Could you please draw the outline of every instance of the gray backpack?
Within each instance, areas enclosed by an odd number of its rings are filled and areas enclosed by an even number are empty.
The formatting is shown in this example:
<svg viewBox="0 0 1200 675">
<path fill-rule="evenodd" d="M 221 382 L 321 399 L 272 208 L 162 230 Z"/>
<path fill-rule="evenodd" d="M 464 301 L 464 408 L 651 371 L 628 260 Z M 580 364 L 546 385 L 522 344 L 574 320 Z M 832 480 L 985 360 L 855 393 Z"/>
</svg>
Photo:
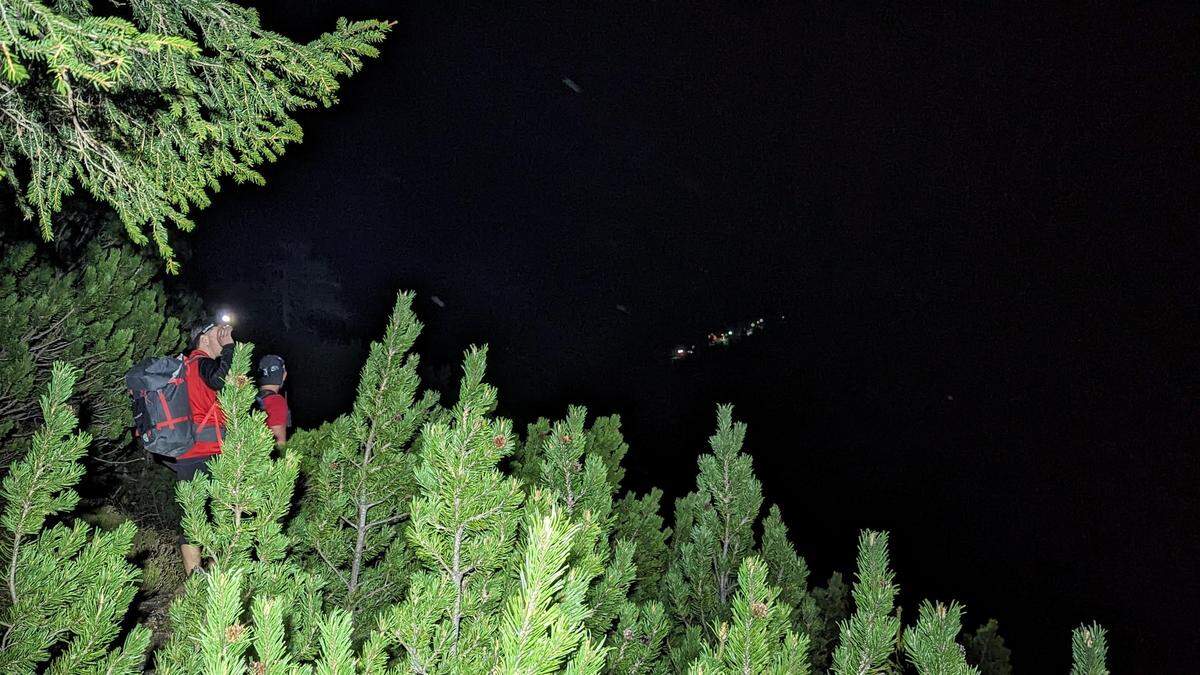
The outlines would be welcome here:
<svg viewBox="0 0 1200 675">
<path fill-rule="evenodd" d="M 176 458 L 185 453 L 195 445 L 195 430 L 191 414 L 186 376 L 186 360 L 182 357 L 159 356 L 146 358 L 132 367 L 125 376 L 125 382 L 133 402 L 133 412 L 135 432 L 142 447 L 149 452 L 171 458 Z"/>
</svg>

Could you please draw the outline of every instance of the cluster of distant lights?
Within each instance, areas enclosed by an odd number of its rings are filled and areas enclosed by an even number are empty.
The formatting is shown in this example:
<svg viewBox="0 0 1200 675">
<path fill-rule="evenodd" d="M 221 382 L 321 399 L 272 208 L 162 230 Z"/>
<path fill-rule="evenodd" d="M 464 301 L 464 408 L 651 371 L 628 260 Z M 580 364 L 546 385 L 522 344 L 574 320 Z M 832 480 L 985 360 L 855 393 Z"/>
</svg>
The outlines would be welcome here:
<svg viewBox="0 0 1200 675">
<path fill-rule="evenodd" d="M 707 335 L 707 347 L 725 347 L 742 338 L 751 336 L 764 329 L 766 320 L 763 316 L 734 328 L 730 328 L 723 331 L 714 332 Z M 697 353 L 695 345 L 687 346 L 677 345 L 672 353 L 672 361 L 678 361 L 686 359 Z M 785 315 L 779 314 L 779 320 L 785 319 Z"/>
</svg>

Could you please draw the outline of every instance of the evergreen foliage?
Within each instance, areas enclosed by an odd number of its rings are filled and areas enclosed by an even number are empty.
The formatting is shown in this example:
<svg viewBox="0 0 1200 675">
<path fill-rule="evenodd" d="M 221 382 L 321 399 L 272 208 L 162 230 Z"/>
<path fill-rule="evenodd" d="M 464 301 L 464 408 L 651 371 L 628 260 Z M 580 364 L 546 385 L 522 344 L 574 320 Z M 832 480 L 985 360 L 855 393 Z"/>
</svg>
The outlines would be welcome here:
<svg viewBox="0 0 1200 675">
<path fill-rule="evenodd" d="M 1108 675 L 1106 630 L 1098 624 L 1094 623 L 1090 625 L 1082 625 L 1074 630 L 1072 636 L 1072 666 L 1071 675 Z"/>
<path fill-rule="evenodd" d="M 76 431 L 77 417 L 68 402 L 79 371 L 63 362 L 53 364 L 46 394 L 39 399 L 44 425 L 33 436 L 23 457 L 15 463 L 0 489 L 5 506 L 1 519 L 4 541 L 0 556 L 5 576 L 5 588 L 0 606 L 0 647 L 6 673 L 34 672 L 39 667 L 50 673 L 106 672 L 139 673 L 149 642 L 149 631 L 140 625 L 129 631 L 121 645 L 114 647 L 125 614 L 135 593 L 139 572 L 126 561 L 136 531 L 128 521 L 110 532 L 94 531 L 81 521 L 45 528 L 50 518 L 71 511 L 79 500 L 73 488 L 85 471 L 78 461 L 87 451 L 90 435 Z"/>
<path fill-rule="evenodd" d="M 607 672 L 635 675 L 660 674 L 669 672 L 665 656 L 667 635 L 670 629 L 670 621 L 661 602 L 652 600 L 641 603 L 627 602 L 622 607 L 608 656 Z"/>
<path fill-rule="evenodd" d="M 893 608 L 897 590 L 893 582 L 893 574 L 889 568 L 887 533 L 867 530 L 860 534 L 858 545 L 857 573 L 852 592 L 855 606 L 854 614 L 839 625 L 840 641 L 833 653 L 832 671 L 837 675 L 864 675 L 883 672 L 895 649 L 901 623 Z"/>
<path fill-rule="evenodd" d="M 953 601 L 950 605 L 925 601 L 920 606 L 917 624 L 904 632 L 904 649 L 909 660 L 921 675 L 980 675 L 977 668 L 967 665 L 964 648 L 955 641 L 961 629 L 962 607 Z"/>
<path fill-rule="evenodd" d="M 301 675 L 315 673 L 333 675 L 355 675 L 357 659 L 351 648 L 352 621 L 347 613 L 336 610 L 320 618 L 315 627 L 314 636 L 317 643 L 308 650 L 312 655 L 299 654 L 289 644 L 287 637 L 288 628 L 305 608 L 292 604 L 294 594 L 284 590 L 278 594 L 259 593 L 253 596 L 248 618 L 245 606 L 246 586 L 243 572 L 235 567 L 229 570 L 218 570 L 205 575 L 195 592 L 203 597 L 202 620 L 191 628 L 196 629 L 194 652 L 187 665 L 195 670 L 185 670 L 178 664 L 164 659 L 160 663 L 157 671 L 166 674 L 187 672 L 224 675 L 249 673 Z"/>
<path fill-rule="evenodd" d="M 199 474 L 191 480 L 178 484 L 177 493 L 183 512 L 183 529 L 189 540 L 200 547 L 217 566 L 236 567 L 253 561 L 267 563 L 283 560 L 287 552 L 288 542 L 281 529 L 281 520 L 289 510 L 298 470 L 298 458 L 289 451 L 277 460 L 271 458 L 275 440 L 264 422 L 265 414 L 260 411 L 249 412 L 256 394 L 255 385 L 247 378 L 252 348 L 249 344 L 238 344 L 235 349 L 230 375 L 218 398 L 222 410 L 227 411 L 225 431 L 220 454 L 208 461 L 211 476 Z"/>
<path fill-rule="evenodd" d="M 583 625 L 592 612 L 587 601 L 590 576 L 566 565 L 573 548 L 572 538 L 579 534 L 582 526 L 572 523 L 552 502 L 547 515 L 540 516 L 536 498 L 524 527 L 526 541 L 518 585 L 508 602 L 503 615 L 498 642 L 498 671 L 504 673 L 544 673 L 557 671 L 565 660 L 570 659 L 566 672 L 598 674 L 603 666 L 605 650 L 591 641 Z"/>
<path fill-rule="evenodd" d="M 828 667 L 833 647 L 837 641 L 840 623 L 850 616 L 850 589 L 844 582 L 840 572 L 834 571 L 825 587 L 815 587 L 810 591 L 811 601 L 807 601 L 801 605 L 799 618 L 802 624 L 802 631 L 810 637 L 810 660 L 815 670 L 823 670 Z"/>
<path fill-rule="evenodd" d="M 728 618 L 729 602 L 737 588 L 737 572 L 742 560 L 754 550 L 753 530 L 762 506 L 761 484 L 754 475 L 750 456 L 741 452 L 746 430 L 744 423 L 732 423 L 732 406 L 721 406 L 718 410 L 718 430 L 709 440 L 713 453 L 700 457 L 697 491 L 677 501 L 672 539 L 672 561 L 664 580 L 664 593 L 677 621 L 687 627 L 712 625 Z"/>
<path fill-rule="evenodd" d="M 471 349 L 466 354 L 458 401 L 445 421 L 426 424 L 420 443 L 420 462 L 414 474 L 421 493 L 410 502 L 411 523 L 405 532 L 418 557 L 418 569 L 412 574 L 407 598 L 380 618 L 380 629 L 400 650 L 402 659 L 418 672 L 476 672 L 482 663 L 490 663 L 502 605 L 511 588 L 516 538 L 524 494 L 518 481 L 499 472 L 498 464 L 516 444 L 509 421 L 492 417 L 496 402 L 496 390 L 483 382 L 487 349 Z"/>
<path fill-rule="evenodd" d="M 635 579 L 631 596 L 634 601 L 642 602 L 659 597 L 661 581 L 667 567 L 670 551 L 668 543 L 673 530 L 665 525 L 659 510 L 663 493 L 655 487 L 646 495 L 639 496 L 628 492 L 614 507 L 615 519 L 613 529 L 618 538 L 633 542 L 634 552 Z"/>
<path fill-rule="evenodd" d="M 322 428 L 320 432 L 294 439 L 290 446 L 307 456 L 307 491 L 290 532 L 302 565 L 325 581 L 328 602 L 352 614 L 359 626 L 372 625 L 376 611 L 404 597 L 413 560 L 401 530 L 416 491 L 414 440 L 438 402 L 434 392 L 418 396 L 418 356 L 409 352 L 422 327 L 412 311 L 412 294 L 399 295 L 382 341 L 373 344 L 361 377 L 353 412 Z"/>
<path fill-rule="evenodd" d="M 154 654 L 155 671 L 167 675 L 199 673 L 461 674 L 506 673 L 720 674 L 828 672 L 861 674 L 905 672 L 963 675 L 990 671 L 968 665 L 967 655 L 1007 667 L 1007 656 L 992 621 L 963 646 L 959 644 L 961 606 L 922 603 L 916 623 L 901 631 L 886 532 L 864 531 L 859 538 L 856 580 L 850 592 L 836 572 L 825 587 L 808 589 L 809 568 L 794 548 L 779 508 L 768 509 L 755 542 L 763 495 L 729 407 L 720 408 L 711 453 L 700 457 L 697 491 L 680 500 L 673 531 L 663 527 L 658 492 L 616 500 L 626 447 L 616 418 L 598 418 L 589 427 L 585 408 L 572 407 L 561 421 L 540 420 L 519 444 L 508 421 L 494 416 L 497 392 L 484 381 L 486 349 L 467 350 L 457 404 L 447 412 L 418 391 L 417 362 L 410 349 L 420 330 L 407 295 L 399 296 L 383 340 L 372 347 L 352 412 L 278 452 L 261 412 L 250 410 L 256 389 L 249 377 L 250 345 L 237 344 L 231 371 L 218 399 L 227 419 L 222 454 L 209 461 L 210 474 L 177 486 L 186 538 L 201 547 L 207 567 L 189 578 L 171 608 L 171 636 Z M 68 401 L 79 370 L 56 363 L 41 405 L 46 426 L 25 442 L 29 448 L 0 487 L 5 503 L 0 560 L 8 582 L 0 600 L 0 640 L 8 672 L 136 672 L 143 666 L 150 636 L 143 626 L 121 633 L 139 574 L 126 560 L 134 533 L 127 521 L 107 531 L 47 522 L 74 509 L 88 434 L 74 432 L 77 419 Z M 1073 674 L 1107 675 L 1105 630 L 1093 624 L 1073 634 Z M 301 507 L 289 524 L 302 453 L 305 478 Z M 357 587 L 347 584 L 358 556 Z M 500 470 L 511 451 L 510 475 Z"/>
<path fill-rule="evenodd" d="M 263 179 L 255 167 L 278 157 L 288 143 L 301 140 L 301 129 L 292 116 L 296 110 L 335 103 L 340 78 L 359 70 L 363 57 L 373 57 L 390 24 L 377 21 L 338 21 L 335 29 L 304 45 L 262 28 L 256 11 L 225 0 L 141 0 L 132 3 L 46 2 L 35 0 L 4 0 L 0 28 L 0 175 L 13 189 L 26 218 L 36 218 L 47 241 L 55 234 L 52 218 L 77 185 L 117 211 L 134 243 L 153 242 L 171 272 L 178 268 L 167 227 L 190 231 L 189 208 L 206 206 L 223 177 L 260 184 Z"/>
<path fill-rule="evenodd" d="M 193 574 L 184 585 L 185 593 L 171 607 L 172 637 L 156 655 L 156 668 L 162 673 L 199 673 L 215 651 L 225 654 L 223 646 L 205 643 L 221 637 L 215 627 L 234 610 L 232 601 L 212 605 L 207 578 L 221 572 L 240 572 L 237 610 L 241 610 L 241 594 L 265 598 L 283 598 L 285 606 L 296 610 L 288 613 L 288 635 L 293 658 L 304 662 L 315 655 L 321 609 L 320 580 L 304 571 L 288 556 L 290 542 L 282 530 L 282 520 L 290 508 L 299 466 L 296 454 L 286 451 L 280 459 L 271 458 L 276 445 L 262 411 L 250 411 L 257 389 L 247 375 L 252 345 L 237 344 L 226 384 L 217 398 L 227 418 L 221 454 L 208 461 L 210 476 L 201 474 L 178 485 L 177 494 L 183 513 L 183 529 L 188 541 L 199 546 L 210 567 L 207 573 Z"/>
<path fill-rule="evenodd" d="M 767 584 L 768 571 L 764 563 L 756 557 L 748 557 L 741 563 L 738 576 L 738 591 L 732 603 L 732 623 L 723 622 L 714 626 L 715 643 L 706 643 L 699 658 L 689 667 L 689 672 L 698 675 L 709 673 L 762 673 L 803 675 L 809 672 L 806 654 L 808 639 L 791 631 L 787 607 L 778 602 L 779 589 Z"/>
<path fill-rule="evenodd" d="M 776 588 L 780 589 L 782 601 L 788 606 L 798 608 L 812 601 L 807 591 L 809 571 L 806 561 L 797 554 L 790 541 L 787 528 L 782 519 L 780 509 L 773 505 L 769 510 L 768 515 L 763 521 L 763 529 L 761 543 L 761 553 L 769 571 L 769 581 Z"/>
<path fill-rule="evenodd" d="M 0 259 L 0 440 L 28 438 L 39 415 L 34 392 L 44 388 L 50 379 L 53 362 L 61 361 L 78 367 L 72 398 L 100 454 L 108 453 L 122 444 L 131 421 L 129 400 L 121 379 L 132 363 L 146 355 L 172 353 L 183 346 L 183 337 L 177 321 L 166 317 L 166 295 L 155 279 L 155 267 L 128 247 L 103 248 L 98 241 L 86 247 L 78 264 L 64 270 L 29 243 L 13 244 Z M 12 461 L 11 453 L 0 452 L 0 467 Z"/>
<path fill-rule="evenodd" d="M 633 560 L 634 542 L 613 537 L 613 497 L 619 486 L 613 479 L 623 474 L 618 465 L 627 448 L 620 434 L 618 419 L 601 418 L 589 428 L 585 426 L 587 410 L 576 406 L 569 409 L 566 419 L 553 425 L 548 433 L 539 433 L 524 444 L 524 462 L 538 465 L 537 479 L 528 486 L 552 495 L 568 518 L 581 528 L 571 559 L 572 569 L 596 578 L 595 584 L 588 589 L 588 603 L 591 609 L 588 625 L 594 635 L 601 636 L 607 632 L 626 601 L 635 573 Z"/>
<path fill-rule="evenodd" d="M 999 634 L 998 624 L 995 619 L 991 619 L 984 625 L 979 627 L 970 637 L 965 644 L 968 662 L 977 666 L 982 675 L 1011 675 L 1012 671 L 1010 660 L 1011 651 L 1005 646 L 1003 638 Z"/>
<path fill-rule="evenodd" d="M 718 430 L 709 440 L 713 452 L 700 457 L 696 491 L 677 501 L 669 565 L 660 591 L 677 624 L 671 640 L 671 661 L 677 670 L 693 662 L 705 638 L 704 630 L 728 620 L 739 581 L 737 573 L 744 559 L 756 554 L 775 583 L 786 585 L 779 603 L 787 609 L 795 628 L 803 631 L 808 623 L 822 623 L 820 609 L 807 589 L 808 565 L 795 551 L 777 507 L 772 506 L 762 524 L 764 534 L 757 550 L 753 536 L 763 503 L 761 485 L 754 474 L 750 455 L 741 452 L 746 430 L 744 423 L 733 423 L 731 406 L 718 407 Z M 808 639 L 804 648 L 807 655 L 812 640 Z"/>
</svg>

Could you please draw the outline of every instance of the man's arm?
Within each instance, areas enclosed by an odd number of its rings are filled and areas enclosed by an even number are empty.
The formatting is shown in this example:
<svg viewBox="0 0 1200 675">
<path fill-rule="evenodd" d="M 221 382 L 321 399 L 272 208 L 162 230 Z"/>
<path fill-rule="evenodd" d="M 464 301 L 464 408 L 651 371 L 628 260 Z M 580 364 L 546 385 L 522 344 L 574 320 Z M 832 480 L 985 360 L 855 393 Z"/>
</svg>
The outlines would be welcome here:
<svg viewBox="0 0 1200 675">
<path fill-rule="evenodd" d="M 219 391 L 224 387 L 225 379 L 231 367 L 234 350 L 234 345 L 230 343 L 223 346 L 221 353 L 218 358 L 204 358 L 199 360 L 198 367 L 201 377 L 209 387 L 215 391 Z"/>
</svg>

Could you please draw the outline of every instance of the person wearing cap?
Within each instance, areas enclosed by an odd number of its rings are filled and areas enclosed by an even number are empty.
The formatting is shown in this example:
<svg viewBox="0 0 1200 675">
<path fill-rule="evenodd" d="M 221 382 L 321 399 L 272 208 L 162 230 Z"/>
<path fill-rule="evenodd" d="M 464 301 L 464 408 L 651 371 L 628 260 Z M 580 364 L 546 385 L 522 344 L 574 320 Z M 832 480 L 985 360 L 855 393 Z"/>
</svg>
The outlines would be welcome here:
<svg viewBox="0 0 1200 675">
<path fill-rule="evenodd" d="M 287 400 L 280 391 L 287 377 L 286 365 L 282 357 L 275 355 L 265 355 L 259 360 L 258 369 L 259 390 L 256 400 L 256 405 L 266 412 L 266 424 L 275 436 L 277 447 L 282 447 L 287 441 L 287 430 L 291 423 L 291 415 Z"/>
</svg>

